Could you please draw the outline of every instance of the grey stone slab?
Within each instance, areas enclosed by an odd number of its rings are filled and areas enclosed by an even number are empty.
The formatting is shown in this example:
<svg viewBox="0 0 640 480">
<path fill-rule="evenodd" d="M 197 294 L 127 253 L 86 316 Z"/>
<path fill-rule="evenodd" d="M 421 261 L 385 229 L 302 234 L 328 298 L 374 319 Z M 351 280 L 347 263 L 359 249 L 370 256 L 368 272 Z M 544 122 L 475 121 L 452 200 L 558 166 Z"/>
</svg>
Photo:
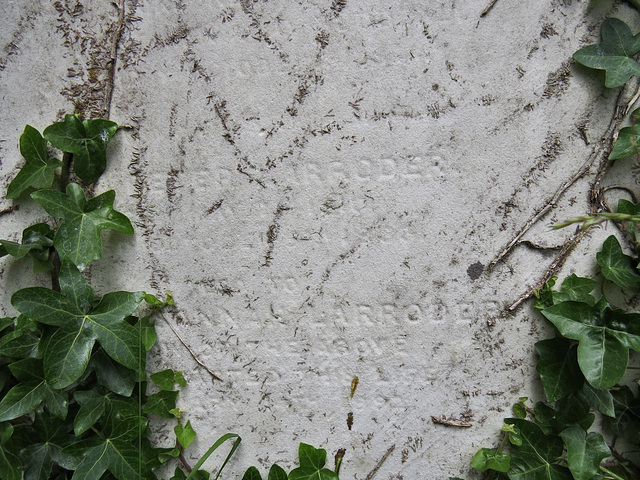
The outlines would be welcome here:
<svg viewBox="0 0 640 480">
<path fill-rule="evenodd" d="M 618 92 L 603 91 L 601 77 L 572 64 L 571 53 L 597 38 L 597 26 L 606 15 L 629 16 L 622 4 L 591 6 L 581 1 L 499 2 L 482 18 L 483 2 L 365 1 L 126 1 L 124 14 L 111 2 L 4 2 L 1 13 L 0 101 L 0 173 L 6 186 L 20 161 L 17 139 L 26 122 L 40 129 L 66 112 L 102 115 L 129 127 L 118 132 L 110 149 L 111 164 L 95 190 L 117 189 L 117 208 L 130 216 L 136 227 L 136 237 L 105 236 L 113 250 L 89 270 L 98 287 L 173 292 L 178 306 L 165 316 L 184 341 L 224 381 L 216 383 L 195 361 L 163 319 L 158 319 L 159 344 L 151 353 L 152 367 L 182 369 L 190 382 L 179 401 L 200 436 L 188 454 L 194 462 L 216 438 L 229 430 L 241 434 L 244 443 L 226 472 L 231 479 L 252 464 L 292 463 L 300 440 L 334 451 L 347 448 L 342 478 L 365 479 L 392 445 L 396 445 L 375 478 L 402 479 L 472 476 L 466 467 L 477 448 L 495 442 L 502 420 L 519 396 L 541 395 L 534 381 L 533 343 L 547 334 L 543 321 L 527 305 L 504 319 L 499 312 L 537 282 L 570 232 L 549 232 L 550 223 L 585 212 L 589 175 L 575 184 L 510 254 L 489 273 L 484 269 L 555 191 L 580 168 L 609 123 Z M 14 273 L 29 266 L 2 260 L 3 314 L 11 314 L 7 299 L 15 288 Z M 29 202 L 16 214 L 1 216 L 3 237 L 19 230 L 25 216 L 42 217 Z M 590 268 L 585 252 L 602 236 L 585 240 L 565 270 Z M 434 424 L 432 415 L 471 422 L 467 429 Z M 159 441 L 172 424 L 154 425 Z M 352 378 L 360 379 L 352 397 Z M 2 199 L 0 210 L 14 204 Z"/>
</svg>

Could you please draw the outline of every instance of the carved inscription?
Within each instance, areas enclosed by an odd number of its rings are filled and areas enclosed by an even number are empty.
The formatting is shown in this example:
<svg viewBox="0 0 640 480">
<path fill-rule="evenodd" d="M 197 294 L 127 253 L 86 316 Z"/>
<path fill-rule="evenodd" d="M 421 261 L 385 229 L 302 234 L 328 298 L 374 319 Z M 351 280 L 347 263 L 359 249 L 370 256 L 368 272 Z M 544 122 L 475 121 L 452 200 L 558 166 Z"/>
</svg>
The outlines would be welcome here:
<svg viewBox="0 0 640 480">
<path fill-rule="evenodd" d="M 369 158 L 365 157 L 347 161 L 342 159 L 329 159 L 322 162 L 307 158 L 297 171 L 298 179 L 306 183 L 315 183 L 336 180 L 383 183 L 393 181 L 430 181 L 442 179 L 444 175 L 443 168 L 445 162 L 439 154 L 428 154 L 424 155 L 416 155 L 398 156 L 383 158 Z"/>
</svg>

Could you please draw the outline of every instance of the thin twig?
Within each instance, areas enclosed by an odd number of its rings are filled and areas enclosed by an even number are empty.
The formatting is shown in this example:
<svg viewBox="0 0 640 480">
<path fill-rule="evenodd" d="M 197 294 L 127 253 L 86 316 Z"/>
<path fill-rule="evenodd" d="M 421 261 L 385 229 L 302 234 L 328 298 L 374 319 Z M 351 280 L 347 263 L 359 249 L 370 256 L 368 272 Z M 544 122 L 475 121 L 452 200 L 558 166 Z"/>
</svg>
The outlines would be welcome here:
<svg viewBox="0 0 640 480">
<path fill-rule="evenodd" d="M 623 88 L 619 95 L 611 122 L 602 138 L 594 147 L 592 152 L 587 160 L 573 177 L 559 187 L 544 207 L 534 214 L 514 238 L 488 265 L 487 270 L 490 270 L 510 252 L 530 227 L 538 221 L 553 207 L 568 188 L 576 181 L 587 173 L 596 159 L 600 158 L 595 180 L 591 187 L 589 194 L 589 208 L 591 216 L 608 209 L 604 196 L 605 189 L 600 185 L 611 164 L 608 158 L 611 147 L 617 138 L 623 121 L 640 97 L 640 78 L 634 77 Z M 533 296 L 536 291 L 543 287 L 545 283 L 561 269 L 570 254 L 588 231 L 582 230 L 577 232 L 565 242 L 561 250 L 536 284 L 521 295 L 501 312 L 501 317 L 513 312 L 525 301 Z M 490 326 L 495 324 L 495 318 L 488 321 Z"/>
<path fill-rule="evenodd" d="M 173 326 L 166 318 L 161 312 L 160 315 L 165 321 L 179 340 L 183 345 L 189 352 L 194 360 L 201 366 L 211 375 L 214 380 L 222 381 L 222 379 L 216 375 L 213 371 L 202 362 L 195 353 L 185 341 L 181 337 Z"/>
<path fill-rule="evenodd" d="M 603 192 L 609 191 L 612 190 L 620 190 L 624 191 L 630 195 L 632 203 L 638 203 L 637 197 L 634 191 L 630 188 L 625 186 L 619 185 L 614 185 L 604 188 L 603 187 Z"/>
<path fill-rule="evenodd" d="M 567 241 L 566 241 L 561 250 L 556 256 L 553 261 L 545 271 L 536 284 L 523 293 L 512 303 L 502 310 L 500 316 L 504 317 L 509 314 L 514 312 L 520 305 L 533 296 L 536 291 L 541 289 L 549 279 L 557 273 L 562 267 L 575 247 L 577 246 L 586 233 L 586 229 L 578 232 Z M 488 321 L 490 326 L 495 324 L 495 318 Z"/>
<path fill-rule="evenodd" d="M 119 0 L 117 7 L 119 11 L 118 19 L 113 41 L 111 45 L 110 59 L 108 60 L 107 79 L 105 89 L 104 108 L 103 106 L 104 118 L 109 118 L 111 109 L 111 105 L 115 79 L 115 75 L 117 59 L 118 47 L 124 29 L 125 21 L 125 0 Z"/>
<path fill-rule="evenodd" d="M 485 17 L 494 6 L 497 2 L 499 0 L 491 0 L 491 1 L 488 6 L 484 9 L 480 16 L 481 17 Z"/>
<path fill-rule="evenodd" d="M 595 202 L 600 203 L 601 190 L 600 183 L 610 164 L 607 158 L 611 143 L 611 139 L 616 139 L 625 116 L 637 100 L 640 93 L 640 83 L 637 78 L 627 83 L 620 93 L 611 122 L 601 140 L 597 142 L 588 158 L 576 173 L 569 179 L 562 184 L 550 198 L 546 200 L 544 206 L 534 213 L 532 217 L 525 223 L 514 237 L 487 266 L 487 272 L 491 270 L 512 251 L 529 229 L 551 210 L 562 196 L 573 184 L 587 173 L 599 157 L 600 159 L 599 167 L 591 196 Z"/>
<path fill-rule="evenodd" d="M 395 448 L 395 444 L 394 443 L 387 451 L 375 467 L 367 476 L 364 480 L 371 480 L 384 463 Z"/>
</svg>

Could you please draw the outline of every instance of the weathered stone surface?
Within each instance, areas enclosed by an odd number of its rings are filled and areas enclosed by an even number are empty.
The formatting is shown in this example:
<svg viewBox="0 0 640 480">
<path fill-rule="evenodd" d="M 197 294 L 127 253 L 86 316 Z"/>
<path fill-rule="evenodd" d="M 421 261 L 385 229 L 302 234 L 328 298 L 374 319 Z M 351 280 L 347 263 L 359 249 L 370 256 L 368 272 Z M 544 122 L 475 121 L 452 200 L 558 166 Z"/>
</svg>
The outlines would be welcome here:
<svg viewBox="0 0 640 480">
<path fill-rule="evenodd" d="M 571 53 L 597 38 L 597 26 L 606 15 L 630 16 L 623 4 L 590 6 L 587 1 L 499 2 L 484 16 L 482 2 L 439 1 L 285 0 L 195 1 L 129 0 L 125 3 L 27 0 L 0 4 L 0 112 L 0 177 L 5 188 L 20 163 L 17 140 L 26 123 L 41 129 L 66 112 L 105 116 L 125 126 L 112 141 L 111 162 L 95 191 L 117 188 L 117 209 L 129 214 L 137 229 L 135 238 L 105 235 L 112 249 L 90 272 L 100 289 L 122 288 L 174 294 L 178 307 L 158 320 L 159 344 L 152 352 L 153 367 L 182 369 L 189 381 L 180 401 L 200 437 L 188 454 L 195 461 L 221 433 L 232 431 L 243 436 L 243 446 L 228 468 L 228 479 L 253 464 L 292 463 L 300 440 L 334 451 L 347 448 L 342 478 L 365 479 L 392 445 L 396 447 L 375 475 L 379 479 L 471 477 L 467 465 L 478 447 L 492 443 L 511 404 L 520 396 L 535 396 L 533 343 L 547 333 L 542 320 L 527 306 L 502 319 L 499 312 L 537 282 L 571 232 L 549 232 L 551 222 L 586 212 L 589 174 L 577 182 L 501 262 L 487 268 L 525 223 L 584 163 L 611 119 L 618 91 L 603 91 L 601 77 L 572 64 Z M 7 297 L 27 280 L 15 280 L 29 264 L 2 259 L 2 314 L 12 314 Z M 3 238 L 44 216 L 24 200 L 19 215 L 7 213 L 0 218 Z M 583 253 L 602 238 L 599 233 L 583 242 L 565 269 L 590 267 Z M 198 366 L 165 321 L 223 381 L 216 382 Z M 432 415 L 469 422 L 470 429 L 434 423 Z M 157 424 L 159 442 L 171 425 Z M 0 211 L 12 208 L 13 201 L 1 200 Z"/>
</svg>

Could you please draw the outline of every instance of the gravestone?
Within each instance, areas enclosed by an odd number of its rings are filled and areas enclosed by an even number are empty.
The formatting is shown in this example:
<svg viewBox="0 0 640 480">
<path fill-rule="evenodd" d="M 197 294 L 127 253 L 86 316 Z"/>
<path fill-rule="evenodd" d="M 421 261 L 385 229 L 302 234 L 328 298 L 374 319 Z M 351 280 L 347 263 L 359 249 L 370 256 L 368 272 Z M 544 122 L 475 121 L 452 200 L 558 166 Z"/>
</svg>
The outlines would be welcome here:
<svg viewBox="0 0 640 480">
<path fill-rule="evenodd" d="M 582 168 L 610 123 L 619 91 L 603 88 L 602 76 L 573 64 L 572 52 L 598 39 L 598 26 L 606 16 L 631 17 L 625 3 L 570 0 L 471 2 L 450 1 L 276 0 L 131 0 L 112 2 L 22 0 L 0 4 L 0 112 L 0 177 L 4 189 L 22 162 L 16 143 L 26 123 L 40 129 L 67 113 L 107 117 L 123 126 L 110 143 L 109 167 L 94 191 L 117 190 L 116 208 L 131 217 L 136 235 L 103 234 L 110 251 L 88 271 L 97 290 L 124 289 L 173 294 L 177 305 L 156 320 L 160 340 L 149 356 L 150 370 L 181 369 L 189 382 L 178 400 L 199 436 L 187 455 L 193 464 L 219 436 L 231 430 L 244 440 L 224 474 L 235 479 L 250 465 L 293 464 L 299 441 L 328 449 L 330 458 L 339 448 L 346 448 L 341 479 L 474 478 L 467 465 L 477 449 L 497 443 L 497 432 L 519 396 L 541 397 L 535 374 L 534 342 L 548 335 L 543 320 L 522 300 L 552 266 L 573 231 L 549 231 L 551 223 L 585 213 L 595 163 L 554 201 L 554 194 Z M 0 200 L 2 239 L 43 218 L 35 205 L 22 201 L 20 218 L 12 213 L 13 201 Z M 22 285 L 27 262 L 2 259 L 2 316 L 15 314 L 7 299 Z M 584 254 L 604 237 L 598 232 L 580 242 L 559 274 L 590 271 L 592 261 Z M 152 428 L 160 446 L 174 424 L 157 418 Z"/>
</svg>

